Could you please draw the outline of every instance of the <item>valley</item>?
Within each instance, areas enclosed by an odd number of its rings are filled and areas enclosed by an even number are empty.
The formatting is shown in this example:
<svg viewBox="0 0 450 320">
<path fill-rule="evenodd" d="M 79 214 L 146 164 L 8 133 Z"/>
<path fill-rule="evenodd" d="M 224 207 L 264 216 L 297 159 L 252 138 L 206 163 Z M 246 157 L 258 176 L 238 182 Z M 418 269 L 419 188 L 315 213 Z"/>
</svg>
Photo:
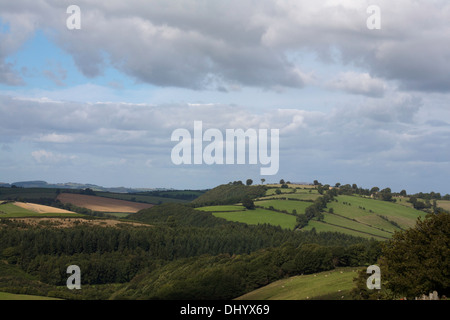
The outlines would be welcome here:
<svg viewBox="0 0 450 320">
<path fill-rule="evenodd" d="M 0 299 L 54 298 L 63 299 L 158 299 L 171 300 L 175 299 L 298 300 L 352 300 L 361 297 L 354 292 L 361 289 L 361 272 L 369 265 L 379 262 L 384 253 L 385 244 L 414 229 L 419 221 L 426 222 L 442 216 L 447 218 L 450 202 L 448 195 L 437 198 L 435 194 L 408 195 L 388 190 L 353 188 L 349 185 L 334 187 L 318 184 L 277 183 L 253 185 L 235 181 L 207 190 L 181 190 L 123 193 L 96 191 L 88 188 L 78 190 L 43 188 L 0 188 Z M 64 269 L 71 264 L 79 265 L 82 271 L 83 290 L 71 291 L 65 287 L 66 274 Z M 436 241 L 445 241 L 446 224 L 442 224 L 442 235 L 435 236 Z"/>
</svg>

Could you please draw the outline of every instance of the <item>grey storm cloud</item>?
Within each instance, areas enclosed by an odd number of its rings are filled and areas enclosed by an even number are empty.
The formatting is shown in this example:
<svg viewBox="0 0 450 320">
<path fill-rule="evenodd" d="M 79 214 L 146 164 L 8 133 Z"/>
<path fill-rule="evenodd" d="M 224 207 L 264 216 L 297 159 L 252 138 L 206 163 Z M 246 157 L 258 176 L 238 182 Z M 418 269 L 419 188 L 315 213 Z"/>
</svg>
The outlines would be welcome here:
<svg viewBox="0 0 450 320">
<path fill-rule="evenodd" d="M 280 87 L 303 88 L 308 82 L 304 65 L 292 59 L 296 52 L 313 53 L 320 61 L 359 65 L 375 79 L 398 81 L 401 89 L 409 90 L 449 92 L 450 86 L 450 48 L 447 43 L 450 36 L 450 4 L 443 0 L 424 0 L 376 1 L 381 11 L 381 30 L 370 30 L 365 26 L 369 14 L 365 11 L 373 1 L 279 1 L 275 0 L 185 1 L 118 1 L 77 1 L 81 11 L 81 30 L 67 30 L 65 22 L 67 18 L 66 8 L 72 3 L 52 0 L 30 1 L 23 0 L 0 3 L 0 18 L 11 27 L 8 33 L 0 33 L 0 81 L 9 84 L 20 84 L 20 77 L 4 60 L 37 29 L 43 30 L 62 48 L 73 57 L 80 70 L 88 77 L 96 77 L 109 64 L 140 81 L 159 86 L 169 86 L 199 89 L 231 90 L 236 87 L 245 86 L 268 88 Z M 376 88 L 368 94 L 381 95 L 380 89 Z M 365 94 L 358 87 L 356 94 Z"/>
</svg>

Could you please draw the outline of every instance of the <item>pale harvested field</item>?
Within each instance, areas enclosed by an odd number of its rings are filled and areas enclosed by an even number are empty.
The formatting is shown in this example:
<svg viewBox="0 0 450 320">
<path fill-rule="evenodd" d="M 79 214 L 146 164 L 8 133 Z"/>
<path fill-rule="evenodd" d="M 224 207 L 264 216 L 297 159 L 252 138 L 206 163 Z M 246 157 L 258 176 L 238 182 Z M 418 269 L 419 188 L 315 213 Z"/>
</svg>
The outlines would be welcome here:
<svg viewBox="0 0 450 320">
<path fill-rule="evenodd" d="M 58 228 L 68 228 L 76 226 L 85 225 L 92 226 L 115 227 L 119 225 L 143 226 L 147 227 L 151 226 L 146 224 L 135 222 L 127 222 L 111 219 L 90 219 L 76 218 L 58 217 L 54 217 L 50 218 L 44 217 L 40 218 L 39 217 L 35 218 L 13 218 L 9 220 L 26 223 L 27 225 L 36 226 L 50 226 Z"/>
<path fill-rule="evenodd" d="M 448 200 L 437 200 L 437 206 L 443 208 L 445 210 L 450 211 L 450 201 Z"/>
<path fill-rule="evenodd" d="M 88 195 L 74 194 L 66 193 L 62 193 L 56 198 L 65 204 L 70 203 L 79 207 L 83 207 L 95 211 L 103 212 L 128 213 L 135 213 L 142 209 L 149 208 L 153 206 L 152 204 L 143 203 L 139 203 L 128 201 Z"/>
<path fill-rule="evenodd" d="M 14 202 L 14 205 L 37 213 L 74 213 L 74 212 L 58 208 L 43 205 L 31 203 L 18 202 Z"/>
</svg>

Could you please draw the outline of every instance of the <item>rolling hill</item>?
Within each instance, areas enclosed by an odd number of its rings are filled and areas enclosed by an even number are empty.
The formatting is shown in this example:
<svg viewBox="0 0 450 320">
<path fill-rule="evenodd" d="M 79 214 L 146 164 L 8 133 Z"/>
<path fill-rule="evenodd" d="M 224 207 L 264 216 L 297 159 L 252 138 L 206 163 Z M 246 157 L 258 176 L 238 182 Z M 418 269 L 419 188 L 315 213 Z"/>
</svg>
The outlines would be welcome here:
<svg viewBox="0 0 450 320">
<path fill-rule="evenodd" d="M 331 189 L 308 185 L 285 184 L 280 185 L 249 186 L 236 182 L 218 186 L 205 192 L 184 190 L 156 193 L 127 194 L 101 193 L 85 190 L 78 192 L 20 188 L 1 188 L 0 198 L 27 196 L 42 202 L 50 200 L 52 207 L 11 199 L 0 205 L 0 292 L 37 295 L 74 299 L 164 299 L 311 300 L 341 300 L 350 299 L 357 271 L 377 262 L 382 252 L 383 242 L 392 238 L 395 233 L 411 229 L 418 219 L 437 209 L 446 208 L 450 202 L 445 197 L 426 209 L 418 210 L 408 196 L 393 195 L 388 201 L 384 198 L 337 188 Z M 69 293 L 64 288 L 67 278 L 65 267 L 69 264 L 77 264 L 83 269 L 83 290 Z M 63 208 L 81 212 L 87 208 L 96 211 L 80 214 L 61 211 L 56 206 L 71 202 Z M 248 209 L 243 206 L 245 197 L 253 199 L 255 209 Z M 96 215 L 99 210 L 105 213 L 120 212 L 121 219 L 104 214 Z M 188 198 L 199 197 L 189 203 Z M 430 219 L 439 215 L 427 215 Z"/>
<path fill-rule="evenodd" d="M 387 240 L 397 231 L 403 230 L 414 226 L 418 218 L 424 218 L 427 213 L 407 205 L 405 201 L 385 201 L 364 196 L 354 195 L 337 195 L 332 201 L 328 203 L 320 218 L 313 218 L 301 230 L 309 231 L 313 229 L 317 232 L 339 232 L 355 236 L 380 240 Z M 287 188 L 282 188 L 278 186 L 265 186 L 265 194 L 254 197 L 255 210 L 248 210 L 239 205 L 238 200 L 234 203 L 228 202 L 227 206 L 222 205 L 204 206 L 196 209 L 210 212 L 215 216 L 234 221 L 250 224 L 268 224 L 277 225 L 289 229 L 294 229 L 298 226 L 296 220 L 299 215 L 305 214 L 306 209 L 310 206 L 321 196 L 316 189 L 309 186 L 299 186 L 291 185 Z M 203 196 L 207 198 L 211 195 L 207 193 Z M 215 192 L 218 194 L 222 187 Z M 231 197 L 227 199 L 238 199 Z"/>
<path fill-rule="evenodd" d="M 251 210 L 246 209 L 242 206 L 236 205 L 234 210 L 229 210 L 231 206 L 211 206 L 199 208 L 197 209 L 199 210 L 211 212 L 216 217 L 223 218 L 230 221 L 240 222 L 253 225 L 260 224 L 265 224 L 276 225 L 281 227 L 285 229 L 294 229 L 296 222 L 296 217 L 293 215 L 289 215 L 275 211 L 258 208 Z"/>
<path fill-rule="evenodd" d="M 235 182 L 227 184 L 218 186 L 212 189 L 201 195 L 190 203 L 197 206 L 216 205 L 224 205 L 237 203 L 242 201 L 246 197 L 252 198 L 252 199 L 266 195 L 266 186 L 248 186 L 243 184 L 239 182 Z"/>
<path fill-rule="evenodd" d="M 301 275 L 279 280 L 250 292 L 246 294 L 236 298 L 236 300 L 350 300 L 350 290 L 354 287 L 353 279 L 357 276 L 357 268 L 347 268 L 337 268 L 333 270 L 306 275 Z"/>
</svg>

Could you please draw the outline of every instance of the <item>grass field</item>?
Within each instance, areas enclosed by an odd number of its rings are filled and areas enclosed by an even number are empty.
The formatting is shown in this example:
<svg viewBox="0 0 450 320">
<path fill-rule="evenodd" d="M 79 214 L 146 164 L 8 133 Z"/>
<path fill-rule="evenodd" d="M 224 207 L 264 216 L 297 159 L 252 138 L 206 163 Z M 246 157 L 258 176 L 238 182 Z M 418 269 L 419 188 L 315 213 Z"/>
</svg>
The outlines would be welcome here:
<svg viewBox="0 0 450 320">
<path fill-rule="evenodd" d="M 275 195 L 266 196 L 259 198 L 260 200 L 278 198 L 288 198 L 302 200 L 310 200 L 314 201 L 316 199 L 321 195 L 316 192 L 317 193 L 310 193 L 306 192 L 304 193 L 298 193 L 278 194 L 280 195 L 274 194 Z"/>
<path fill-rule="evenodd" d="M 266 196 L 273 195 L 277 194 L 276 193 L 276 190 L 279 189 L 283 194 L 286 193 L 292 193 L 294 189 L 292 188 L 268 188 L 266 192 Z"/>
<path fill-rule="evenodd" d="M 354 286 L 353 279 L 357 277 L 358 268 L 337 268 L 337 269 L 309 275 L 303 275 L 292 277 L 274 282 L 237 298 L 236 300 L 326 300 L 350 300 L 349 292 Z"/>
<path fill-rule="evenodd" d="M 323 216 L 323 220 L 312 219 L 302 230 L 308 231 L 314 229 L 318 232 L 341 232 L 350 235 L 381 240 L 389 239 L 397 231 L 413 227 L 419 217 L 425 217 L 426 213 L 399 202 L 390 202 L 373 199 L 366 197 L 341 195 L 336 197 L 334 201 L 328 203 Z M 305 209 L 310 206 L 313 202 L 293 200 L 288 200 L 288 198 L 304 199 L 311 196 L 316 197 L 320 196 L 315 189 L 311 193 L 306 189 L 297 189 L 297 193 L 265 196 L 255 200 L 255 205 L 261 207 L 254 210 L 244 210 L 241 205 L 227 205 L 202 207 L 196 209 L 212 212 L 216 216 L 229 220 L 252 224 L 265 223 L 279 226 L 292 230 L 296 224 L 296 216 L 292 214 L 295 209 L 297 214 L 305 214 Z M 269 206 L 279 211 L 284 210 L 289 214 L 268 210 Z M 287 199 L 273 199 L 275 198 L 285 198 Z M 443 205 L 448 205 L 444 201 Z M 330 208 L 333 212 L 329 213 Z"/>
<path fill-rule="evenodd" d="M 442 208 L 447 211 L 450 211 L 450 200 L 437 200 L 437 206 Z"/>
<path fill-rule="evenodd" d="M 385 240 L 391 237 L 392 234 L 385 232 L 359 224 L 352 224 L 347 221 L 340 221 L 340 224 L 332 223 L 328 221 L 333 219 L 327 219 L 331 215 L 325 214 L 325 218 L 324 221 L 311 220 L 305 228 L 301 229 L 307 231 L 314 229 L 318 232 L 339 232 L 347 234 L 354 236 L 366 238 L 373 238 L 379 240 Z"/>
<path fill-rule="evenodd" d="M 299 214 L 300 214 L 304 213 L 306 208 L 312 204 L 312 203 L 309 202 L 299 201 L 292 200 L 294 201 L 284 200 L 265 200 L 261 201 L 257 201 L 253 203 L 258 206 L 261 206 L 265 208 L 273 207 L 274 208 L 278 210 L 285 210 L 290 213 L 292 213 L 294 209 Z"/>
<path fill-rule="evenodd" d="M 14 202 L 14 206 L 15 205 L 24 209 L 32 211 L 38 213 L 53 213 L 70 214 L 74 214 L 75 212 L 58 208 L 53 207 L 39 204 L 31 203 L 18 202 Z"/>
<path fill-rule="evenodd" d="M 351 219 L 354 219 L 360 222 L 370 224 L 380 228 L 386 228 L 385 220 L 379 219 L 380 215 L 398 224 L 402 228 L 409 228 L 414 226 L 418 217 L 425 217 L 427 213 L 405 206 L 396 203 L 355 196 L 346 196 L 342 195 L 335 198 L 339 201 L 328 203 L 328 208 L 333 208 L 334 212 Z"/>
<path fill-rule="evenodd" d="M 396 201 L 396 203 L 407 207 L 413 208 L 413 204 L 409 202 L 409 197 L 393 197 Z"/>
<path fill-rule="evenodd" d="M 337 202 L 333 201 L 327 205 L 327 210 L 333 208 L 333 213 L 324 213 L 324 217 L 323 221 L 312 220 L 301 230 L 312 230 L 313 228 L 318 232 L 337 231 L 351 235 L 382 240 L 390 238 L 394 232 L 413 227 L 419 217 L 425 217 L 426 213 L 398 203 L 389 202 L 356 196 L 349 196 L 341 195 L 335 198 Z"/>
<path fill-rule="evenodd" d="M 61 300 L 61 299 L 45 297 L 41 296 L 30 295 L 16 294 L 1 292 L 0 293 L 0 300 Z"/>
<path fill-rule="evenodd" d="M 287 229 L 294 229 L 296 222 L 296 216 L 286 214 L 263 209 L 257 208 L 258 209 L 250 210 L 228 212 L 218 211 L 213 212 L 214 216 L 226 219 L 232 221 L 240 222 L 250 224 L 269 224 L 281 227 Z"/>
<path fill-rule="evenodd" d="M 40 217 L 44 216 L 67 217 L 80 216 L 79 214 L 69 211 L 63 210 L 56 208 L 46 206 L 33 204 L 15 203 L 2 203 L 0 206 L 0 217 L 6 218 L 25 217 Z"/>
<path fill-rule="evenodd" d="M 237 211 L 242 211 L 246 209 L 241 205 L 219 205 L 217 206 L 207 206 L 198 208 L 198 209 L 203 211 L 218 212 Z"/>
<path fill-rule="evenodd" d="M 385 240 L 384 238 L 380 238 L 372 235 L 360 232 L 356 230 L 351 230 L 344 226 L 339 226 L 333 225 L 319 221 L 315 220 L 311 220 L 306 227 L 302 228 L 302 230 L 307 231 L 314 229 L 318 232 L 338 232 L 354 236 L 368 238 L 372 238 L 380 240 Z"/>
</svg>

